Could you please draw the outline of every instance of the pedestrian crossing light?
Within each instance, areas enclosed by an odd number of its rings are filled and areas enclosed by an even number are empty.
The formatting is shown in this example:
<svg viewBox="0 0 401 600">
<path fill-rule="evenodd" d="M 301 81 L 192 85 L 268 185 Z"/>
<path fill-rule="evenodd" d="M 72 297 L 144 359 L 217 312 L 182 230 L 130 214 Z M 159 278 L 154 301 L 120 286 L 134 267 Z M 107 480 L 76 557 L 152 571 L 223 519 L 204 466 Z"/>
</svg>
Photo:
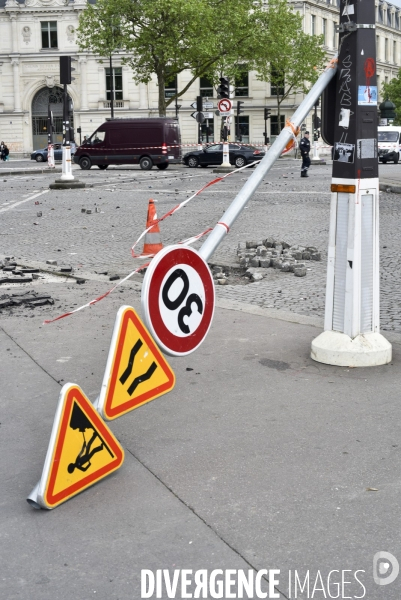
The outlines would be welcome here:
<svg viewBox="0 0 401 600">
<path fill-rule="evenodd" d="M 219 78 L 220 82 L 220 84 L 217 89 L 218 94 L 218 98 L 229 98 L 229 78 L 224 76 L 223 76 Z"/>
<path fill-rule="evenodd" d="M 243 104 L 245 103 L 242 101 L 237 101 L 237 115 L 239 115 L 245 111 L 241 108 L 242 103 Z"/>
<path fill-rule="evenodd" d="M 271 115 L 271 109 L 265 108 L 264 109 L 264 119 L 265 121 L 269 119 Z"/>
</svg>

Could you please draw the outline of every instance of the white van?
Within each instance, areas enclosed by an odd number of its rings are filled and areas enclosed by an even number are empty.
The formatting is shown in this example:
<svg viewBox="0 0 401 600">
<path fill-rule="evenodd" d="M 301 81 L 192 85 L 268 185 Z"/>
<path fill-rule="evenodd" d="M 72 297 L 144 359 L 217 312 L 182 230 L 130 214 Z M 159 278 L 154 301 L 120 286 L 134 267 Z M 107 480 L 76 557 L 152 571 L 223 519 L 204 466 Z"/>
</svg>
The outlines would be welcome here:
<svg viewBox="0 0 401 600">
<path fill-rule="evenodd" d="M 391 161 L 397 164 L 400 158 L 400 145 L 401 127 L 395 126 L 378 126 L 378 156 L 380 162 L 385 163 Z"/>
</svg>

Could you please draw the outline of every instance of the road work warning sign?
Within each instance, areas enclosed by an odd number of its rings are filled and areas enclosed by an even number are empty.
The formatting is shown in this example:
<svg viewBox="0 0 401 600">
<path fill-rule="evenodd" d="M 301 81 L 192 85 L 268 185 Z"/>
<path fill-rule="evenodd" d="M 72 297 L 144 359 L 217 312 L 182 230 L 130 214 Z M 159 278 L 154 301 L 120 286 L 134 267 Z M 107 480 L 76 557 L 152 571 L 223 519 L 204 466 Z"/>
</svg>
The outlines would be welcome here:
<svg viewBox="0 0 401 600">
<path fill-rule="evenodd" d="M 119 443 L 90 402 L 79 387 L 73 384 L 66 384 L 62 388 L 41 480 L 38 486 L 38 494 L 34 502 L 45 508 L 53 508 L 97 482 L 121 466 L 124 459 L 124 452 Z"/>
<path fill-rule="evenodd" d="M 101 391 L 96 407 L 100 414 L 107 420 L 112 420 L 172 390 L 175 384 L 175 377 L 174 373 L 134 309 L 128 306 L 123 306 L 118 310 Z"/>
</svg>

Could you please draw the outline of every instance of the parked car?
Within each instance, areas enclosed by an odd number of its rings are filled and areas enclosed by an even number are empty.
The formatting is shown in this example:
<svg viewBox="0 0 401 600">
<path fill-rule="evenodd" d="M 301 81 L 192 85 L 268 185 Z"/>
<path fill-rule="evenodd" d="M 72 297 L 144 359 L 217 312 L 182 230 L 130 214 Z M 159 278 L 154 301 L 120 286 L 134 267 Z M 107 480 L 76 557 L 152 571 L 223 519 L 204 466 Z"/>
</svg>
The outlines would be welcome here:
<svg viewBox="0 0 401 600">
<path fill-rule="evenodd" d="M 31 160 L 35 160 L 38 162 L 43 162 L 47 161 L 48 157 L 48 147 L 42 149 L 34 151 L 31 155 Z M 62 144 L 58 143 L 54 143 L 54 161 L 62 161 Z M 76 150 L 76 146 L 75 142 L 71 142 L 71 156 L 73 156 Z"/>
<path fill-rule="evenodd" d="M 192 151 L 184 155 L 183 159 L 183 163 L 189 167 L 194 168 L 199 166 L 204 167 L 211 165 L 221 165 L 223 161 L 223 144 L 213 144 L 202 150 Z M 260 161 L 264 156 L 266 152 L 259 150 L 253 146 L 249 146 L 238 143 L 229 143 L 229 150 L 230 164 L 234 165 L 239 168 L 256 161 Z"/>
<path fill-rule="evenodd" d="M 111 164 L 117 165 L 126 164 L 139 164 L 142 170 L 151 170 L 154 164 L 160 170 L 166 169 L 170 163 L 181 163 L 180 130 L 177 119 L 157 118 L 115 119 L 109 120 L 102 124 L 77 150 L 73 160 L 83 169 L 90 169 L 93 164 L 104 170 Z"/>
</svg>

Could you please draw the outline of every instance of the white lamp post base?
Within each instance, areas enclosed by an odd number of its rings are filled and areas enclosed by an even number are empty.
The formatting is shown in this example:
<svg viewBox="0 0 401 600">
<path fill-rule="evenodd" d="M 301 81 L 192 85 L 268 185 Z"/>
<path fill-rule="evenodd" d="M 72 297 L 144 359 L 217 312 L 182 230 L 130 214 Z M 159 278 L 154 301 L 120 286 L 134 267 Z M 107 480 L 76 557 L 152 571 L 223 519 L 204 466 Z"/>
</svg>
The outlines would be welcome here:
<svg viewBox="0 0 401 600">
<path fill-rule="evenodd" d="M 361 334 L 352 339 L 347 335 L 343 333 L 335 331 L 325 331 L 312 341 L 311 352 L 311 358 L 318 362 L 338 366 L 361 367 L 377 366 L 390 363 L 392 359 L 392 345 L 379 333 L 371 333 Z"/>
</svg>

